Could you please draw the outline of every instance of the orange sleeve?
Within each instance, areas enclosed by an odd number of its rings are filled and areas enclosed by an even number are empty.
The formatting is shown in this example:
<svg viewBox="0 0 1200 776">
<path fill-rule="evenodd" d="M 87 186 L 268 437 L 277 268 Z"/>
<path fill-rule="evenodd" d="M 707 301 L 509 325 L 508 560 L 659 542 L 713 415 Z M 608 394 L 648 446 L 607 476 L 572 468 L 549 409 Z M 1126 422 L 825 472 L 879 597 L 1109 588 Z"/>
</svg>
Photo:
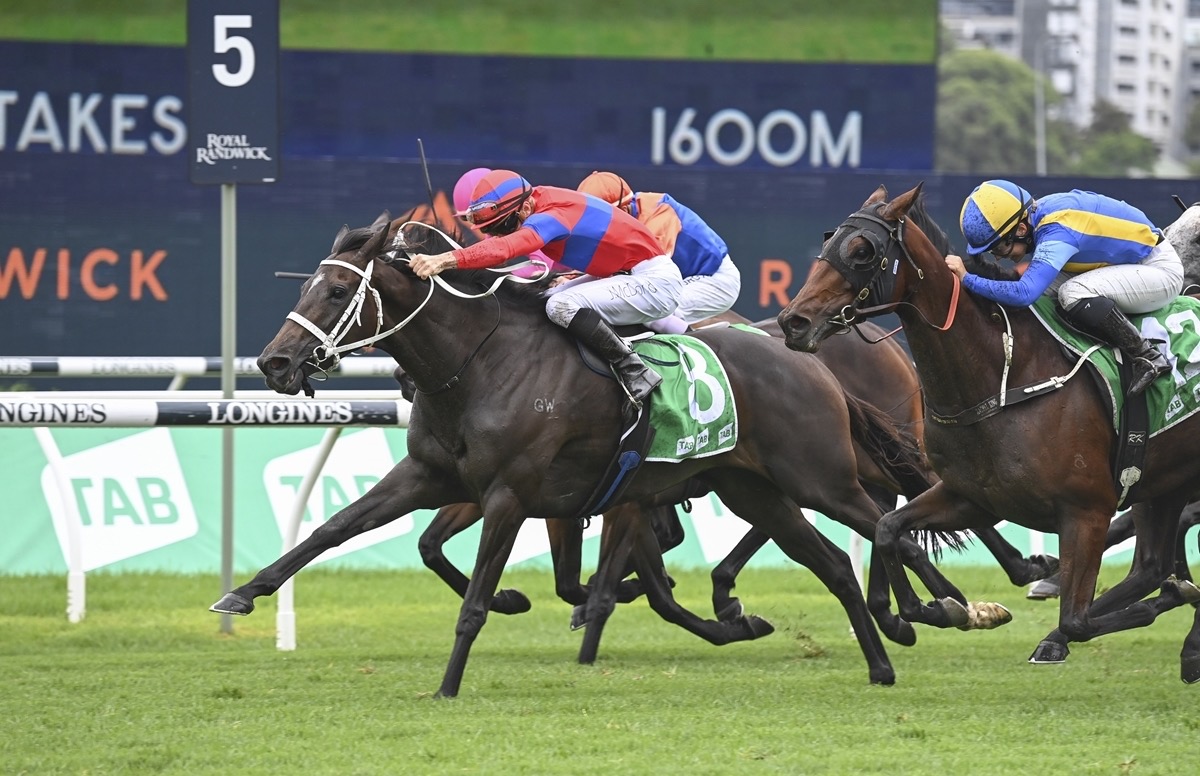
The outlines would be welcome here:
<svg viewBox="0 0 1200 776">
<path fill-rule="evenodd" d="M 681 222 L 676 211 L 662 200 L 662 194 L 638 194 L 638 218 L 654 236 L 662 249 L 665 255 L 669 256 L 673 254 L 677 238 L 682 228 Z"/>
</svg>

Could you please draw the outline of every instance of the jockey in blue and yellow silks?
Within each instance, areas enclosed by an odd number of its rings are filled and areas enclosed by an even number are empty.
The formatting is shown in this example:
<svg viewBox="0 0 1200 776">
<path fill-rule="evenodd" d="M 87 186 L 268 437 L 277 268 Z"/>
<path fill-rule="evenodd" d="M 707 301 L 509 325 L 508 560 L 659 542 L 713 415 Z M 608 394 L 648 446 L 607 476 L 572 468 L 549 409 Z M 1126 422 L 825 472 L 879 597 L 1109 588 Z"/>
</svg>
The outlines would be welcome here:
<svg viewBox="0 0 1200 776">
<path fill-rule="evenodd" d="M 1125 316 L 1156 311 L 1182 292 L 1183 266 L 1175 250 L 1143 212 L 1127 203 L 1100 194 L 1078 190 L 1048 195 L 1035 201 L 1026 190 L 1004 179 L 983 182 L 966 198 L 960 216 L 960 225 L 971 256 L 987 252 L 1013 261 L 1021 272 L 1020 280 L 991 280 L 967 272 L 960 257 L 948 255 L 946 262 L 970 292 L 1010 306 L 1029 306 L 1065 272 L 1066 276 L 1056 290 L 1059 304 L 1070 322 L 1132 358 L 1135 376 L 1129 392 L 1140 393 L 1159 375 L 1171 370 L 1169 362 Z"/>
</svg>

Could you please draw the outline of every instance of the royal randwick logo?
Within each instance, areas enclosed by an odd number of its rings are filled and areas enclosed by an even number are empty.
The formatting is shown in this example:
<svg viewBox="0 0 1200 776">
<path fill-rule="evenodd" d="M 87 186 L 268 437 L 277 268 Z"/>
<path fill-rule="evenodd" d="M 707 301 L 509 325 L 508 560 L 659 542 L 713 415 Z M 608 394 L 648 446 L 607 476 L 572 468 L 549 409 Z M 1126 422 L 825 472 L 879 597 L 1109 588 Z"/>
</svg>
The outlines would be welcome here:
<svg viewBox="0 0 1200 776">
<path fill-rule="evenodd" d="M 244 134 L 220 134 L 210 133 L 205 136 L 206 147 L 195 147 L 196 162 L 214 165 L 219 161 L 238 160 L 252 160 L 273 161 L 268 155 L 266 146 L 252 146 Z"/>
</svg>

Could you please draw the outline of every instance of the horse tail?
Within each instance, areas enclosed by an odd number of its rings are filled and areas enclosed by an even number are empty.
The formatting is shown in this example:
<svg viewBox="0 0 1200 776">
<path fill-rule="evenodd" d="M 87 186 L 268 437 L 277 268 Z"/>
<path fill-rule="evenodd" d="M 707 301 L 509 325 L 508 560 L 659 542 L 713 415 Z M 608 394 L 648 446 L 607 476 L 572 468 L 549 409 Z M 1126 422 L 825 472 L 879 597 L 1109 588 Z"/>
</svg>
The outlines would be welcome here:
<svg viewBox="0 0 1200 776">
<path fill-rule="evenodd" d="M 936 480 L 918 442 L 911 433 L 898 427 L 891 417 L 873 405 L 846 393 L 845 397 L 850 416 L 852 438 L 863 448 L 874 463 L 896 482 L 905 498 L 911 499 L 932 487 Z"/>
<path fill-rule="evenodd" d="M 854 441 L 862 447 L 871 459 L 884 473 L 895 481 L 906 499 L 914 498 L 932 487 L 937 480 L 916 438 L 908 431 L 897 426 L 891 417 L 871 404 L 844 392 L 850 416 L 851 434 Z M 943 546 L 959 551 L 966 548 L 967 542 L 963 534 L 945 531 L 919 531 L 919 541 L 928 553 L 938 560 Z"/>
</svg>

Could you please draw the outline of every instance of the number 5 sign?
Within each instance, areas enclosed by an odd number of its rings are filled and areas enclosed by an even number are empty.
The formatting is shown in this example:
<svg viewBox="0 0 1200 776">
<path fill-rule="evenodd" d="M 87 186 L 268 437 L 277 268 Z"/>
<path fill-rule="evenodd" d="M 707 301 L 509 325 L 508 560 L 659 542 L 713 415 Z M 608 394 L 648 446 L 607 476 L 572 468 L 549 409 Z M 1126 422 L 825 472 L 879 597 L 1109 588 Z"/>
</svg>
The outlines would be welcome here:
<svg viewBox="0 0 1200 776">
<path fill-rule="evenodd" d="M 189 0 L 187 37 L 189 80 L 188 124 L 190 165 L 190 178 L 193 183 L 271 183 L 277 178 L 279 149 L 278 110 L 279 0 Z"/>
</svg>

